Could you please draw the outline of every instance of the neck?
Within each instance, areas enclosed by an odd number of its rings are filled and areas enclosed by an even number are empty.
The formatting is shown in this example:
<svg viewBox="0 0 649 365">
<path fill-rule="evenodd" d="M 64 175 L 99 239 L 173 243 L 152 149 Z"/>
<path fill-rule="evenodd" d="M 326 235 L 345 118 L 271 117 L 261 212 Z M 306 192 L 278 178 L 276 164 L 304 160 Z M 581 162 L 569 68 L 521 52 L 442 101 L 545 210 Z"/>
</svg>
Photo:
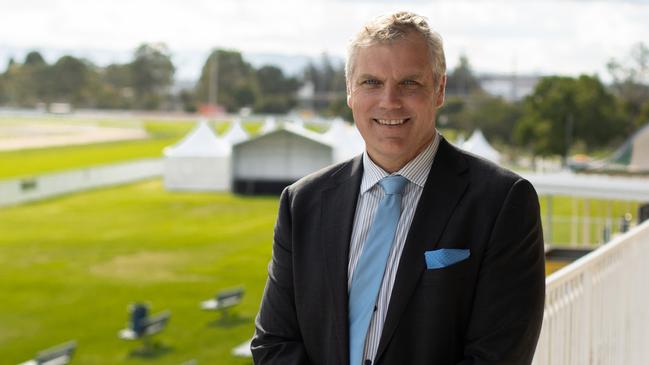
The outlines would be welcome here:
<svg viewBox="0 0 649 365">
<path fill-rule="evenodd" d="M 382 156 L 379 154 L 374 154 L 370 151 L 366 149 L 366 152 L 372 161 L 378 166 L 388 173 L 391 174 L 400 170 L 408 163 L 414 159 L 426 149 L 432 142 L 436 136 L 437 132 L 434 133 L 431 139 L 424 143 L 416 150 L 411 155 L 403 156 L 399 156 L 391 158 L 388 156 Z"/>
</svg>

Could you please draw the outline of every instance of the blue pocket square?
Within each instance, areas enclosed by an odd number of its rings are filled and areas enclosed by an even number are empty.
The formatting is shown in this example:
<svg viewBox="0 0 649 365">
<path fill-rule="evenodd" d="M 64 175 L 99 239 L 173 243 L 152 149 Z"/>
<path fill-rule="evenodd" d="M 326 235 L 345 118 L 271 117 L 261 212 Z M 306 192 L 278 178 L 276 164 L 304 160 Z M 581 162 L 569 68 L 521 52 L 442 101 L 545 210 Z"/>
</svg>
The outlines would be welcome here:
<svg viewBox="0 0 649 365">
<path fill-rule="evenodd" d="M 451 249 L 443 248 L 439 249 L 425 252 L 425 258 L 427 269 L 437 269 L 446 267 L 466 259 L 470 256 L 470 249 Z"/>
</svg>

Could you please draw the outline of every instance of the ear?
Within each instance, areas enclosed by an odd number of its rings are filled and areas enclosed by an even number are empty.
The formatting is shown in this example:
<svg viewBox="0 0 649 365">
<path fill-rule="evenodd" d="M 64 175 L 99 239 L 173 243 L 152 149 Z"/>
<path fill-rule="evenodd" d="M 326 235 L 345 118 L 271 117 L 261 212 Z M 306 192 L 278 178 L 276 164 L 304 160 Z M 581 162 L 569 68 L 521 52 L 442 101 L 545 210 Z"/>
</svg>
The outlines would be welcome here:
<svg viewBox="0 0 649 365">
<path fill-rule="evenodd" d="M 351 90 L 349 84 L 350 83 L 347 83 L 346 88 L 346 96 L 347 104 L 350 109 L 352 108 L 352 99 Z"/>
<path fill-rule="evenodd" d="M 435 105 L 438 109 L 439 108 L 444 104 L 445 98 L 445 87 L 447 79 L 447 75 L 443 75 L 440 80 L 438 90 L 437 88 L 436 95 Z"/>
</svg>

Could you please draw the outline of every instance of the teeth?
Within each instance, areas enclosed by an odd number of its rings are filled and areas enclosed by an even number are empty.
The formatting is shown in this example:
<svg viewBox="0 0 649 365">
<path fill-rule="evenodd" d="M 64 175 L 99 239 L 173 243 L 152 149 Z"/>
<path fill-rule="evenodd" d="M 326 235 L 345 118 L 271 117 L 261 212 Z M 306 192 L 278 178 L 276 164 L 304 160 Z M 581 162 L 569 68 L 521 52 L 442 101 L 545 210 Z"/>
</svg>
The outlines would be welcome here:
<svg viewBox="0 0 649 365">
<path fill-rule="evenodd" d="M 405 119 L 376 119 L 376 120 L 379 124 L 386 125 L 398 125 L 402 124 L 407 120 Z"/>
</svg>

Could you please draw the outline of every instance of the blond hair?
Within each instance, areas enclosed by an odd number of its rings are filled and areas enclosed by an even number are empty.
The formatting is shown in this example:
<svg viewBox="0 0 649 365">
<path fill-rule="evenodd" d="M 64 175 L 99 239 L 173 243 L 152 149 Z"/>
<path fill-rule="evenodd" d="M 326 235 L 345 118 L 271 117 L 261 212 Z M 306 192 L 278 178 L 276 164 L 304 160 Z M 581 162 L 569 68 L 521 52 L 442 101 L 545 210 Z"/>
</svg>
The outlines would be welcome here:
<svg viewBox="0 0 649 365">
<path fill-rule="evenodd" d="M 433 71 L 435 86 L 438 87 L 441 80 L 446 71 L 446 64 L 442 41 L 440 35 L 429 27 L 426 18 L 411 12 L 407 12 L 403 11 L 388 15 L 380 16 L 367 23 L 351 42 L 348 48 L 347 59 L 345 66 L 345 75 L 348 87 L 350 84 L 351 78 L 354 71 L 355 63 L 358 52 L 361 48 L 368 47 L 373 45 L 389 43 L 403 38 L 412 33 L 419 34 L 423 37 L 427 44 L 430 52 L 431 66 Z"/>
</svg>

